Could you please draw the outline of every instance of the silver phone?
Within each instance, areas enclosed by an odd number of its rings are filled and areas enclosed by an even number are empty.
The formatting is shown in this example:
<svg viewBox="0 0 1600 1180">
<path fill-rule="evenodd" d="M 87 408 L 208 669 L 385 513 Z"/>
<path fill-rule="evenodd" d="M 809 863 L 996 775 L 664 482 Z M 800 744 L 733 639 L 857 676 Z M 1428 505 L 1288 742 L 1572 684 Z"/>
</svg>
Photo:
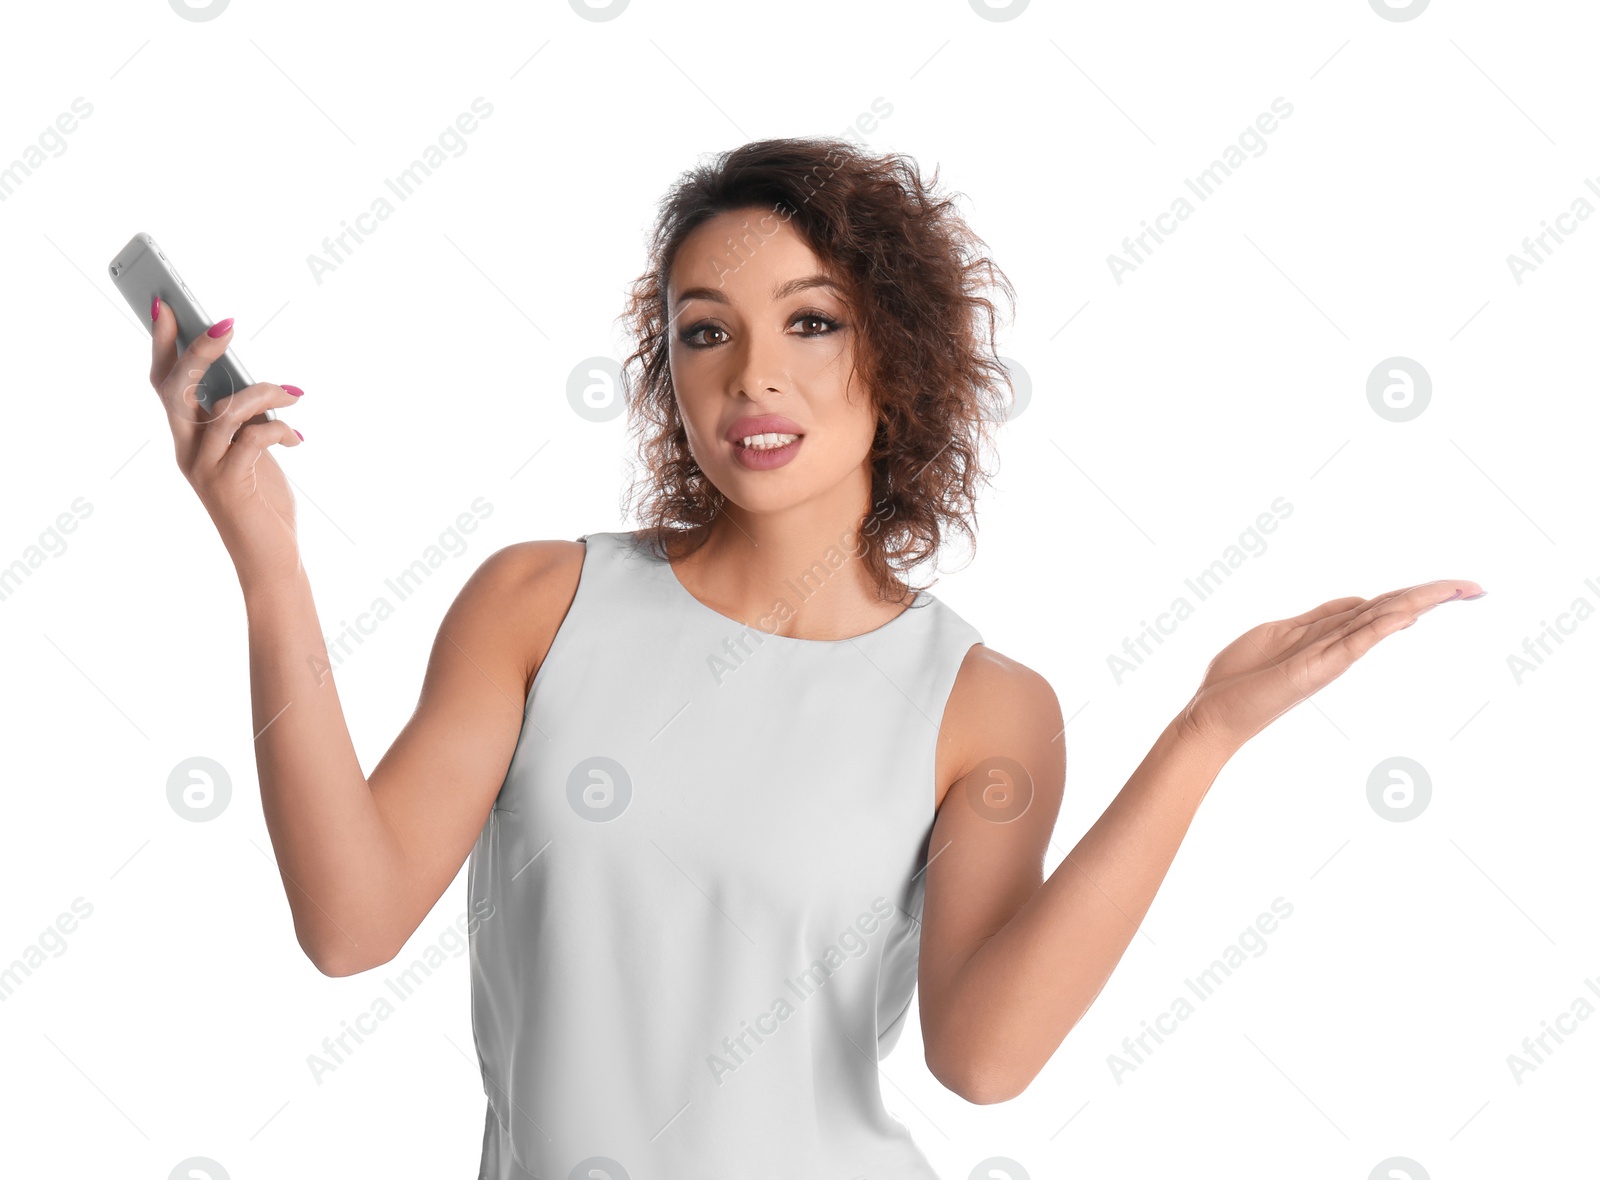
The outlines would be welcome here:
<svg viewBox="0 0 1600 1180">
<path fill-rule="evenodd" d="M 153 299 L 158 298 L 172 310 L 177 326 L 177 346 L 180 353 L 215 321 L 207 316 L 178 272 L 148 233 L 136 233 L 109 264 L 110 277 L 148 332 L 154 333 L 150 313 Z M 196 400 L 209 416 L 216 413 L 216 402 L 254 383 L 230 347 L 202 375 L 196 388 Z M 251 421 L 276 420 L 277 414 L 269 408 Z"/>
</svg>

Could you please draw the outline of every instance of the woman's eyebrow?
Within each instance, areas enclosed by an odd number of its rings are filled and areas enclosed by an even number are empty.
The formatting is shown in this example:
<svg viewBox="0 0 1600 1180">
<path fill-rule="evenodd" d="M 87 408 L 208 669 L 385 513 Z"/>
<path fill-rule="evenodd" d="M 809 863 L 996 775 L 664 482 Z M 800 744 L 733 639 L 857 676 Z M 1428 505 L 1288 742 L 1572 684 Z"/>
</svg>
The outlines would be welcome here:
<svg viewBox="0 0 1600 1180">
<path fill-rule="evenodd" d="M 772 296 L 775 301 L 783 299 L 804 290 L 825 287 L 830 289 L 842 297 L 842 292 L 836 282 L 824 275 L 813 275 L 789 280 L 775 288 Z M 676 301 L 679 305 L 696 298 L 725 304 L 729 302 L 726 295 L 719 289 L 701 286 L 687 289 L 680 293 Z"/>
</svg>

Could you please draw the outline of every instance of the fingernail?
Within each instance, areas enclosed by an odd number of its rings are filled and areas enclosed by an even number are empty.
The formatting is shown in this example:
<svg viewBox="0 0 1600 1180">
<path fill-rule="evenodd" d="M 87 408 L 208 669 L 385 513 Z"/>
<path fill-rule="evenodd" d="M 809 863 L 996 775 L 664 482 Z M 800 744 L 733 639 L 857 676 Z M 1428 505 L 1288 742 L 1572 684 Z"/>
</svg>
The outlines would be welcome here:
<svg viewBox="0 0 1600 1180">
<path fill-rule="evenodd" d="M 1452 601 L 1461 596 L 1462 591 L 1458 587 L 1458 590 L 1449 598 L 1443 601 Z"/>
<path fill-rule="evenodd" d="M 1463 600 L 1470 600 L 1480 598 L 1484 596 L 1489 592 L 1486 591 L 1480 591 L 1479 593 L 1464 597 Z"/>
<path fill-rule="evenodd" d="M 301 441 L 303 441 L 304 437 L 302 433 L 295 428 L 294 432 Z"/>
<path fill-rule="evenodd" d="M 303 390 L 293 385 L 284 385 L 283 387 L 285 391 L 296 397 L 303 396 Z"/>
<path fill-rule="evenodd" d="M 157 322 L 159 317 L 160 302 L 159 297 L 153 297 L 151 307 L 151 318 L 153 323 Z"/>
<path fill-rule="evenodd" d="M 220 321 L 209 328 L 207 332 L 208 337 L 219 338 L 224 335 L 231 329 L 234 319 L 231 317 Z"/>
</svg>

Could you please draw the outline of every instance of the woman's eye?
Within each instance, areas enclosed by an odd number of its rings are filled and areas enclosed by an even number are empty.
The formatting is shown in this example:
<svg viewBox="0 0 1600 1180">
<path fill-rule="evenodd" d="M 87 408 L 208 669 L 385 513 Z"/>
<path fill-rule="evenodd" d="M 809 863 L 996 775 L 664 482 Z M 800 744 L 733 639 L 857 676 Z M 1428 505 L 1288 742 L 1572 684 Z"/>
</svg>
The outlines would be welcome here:
<svg viewBox="0 0 1600 1180">
<path fill-rule="evenodd" d="M 694 348 L 708 348 L 724 342 L 727 336 L 726 329 L 714 324 L 704 323 L 690 327 L 681 333 L 679 338 L 684 344 Z M 802 326 L 801 337 L 819 337 L 832 334 L 843 326 L 837 321 L 819 313 L 799 313 L 790 324 Z M 707 338 L 706 333 L 721 333 L 721 338 Z"/>
<path fill-rule="evenodd" d="M 801 335 L 814 336 L 827 335 L 838 329 L 840 325 L 829 317 L 816 313 L 801 313 L 793 322 L 797 324 L 816 324 L 825 325 L 821 331 L 803 331 Z"/>
<path fill-rule="evenodd" d="M 716 325 L 702 324 L 691 328 L 682 333 L 680 339 L 686 344 L 696 347 L 709 347 L 711 343 L 699 338 L 706 332 L 723 332 L 724 330 Z"/>
</svg>

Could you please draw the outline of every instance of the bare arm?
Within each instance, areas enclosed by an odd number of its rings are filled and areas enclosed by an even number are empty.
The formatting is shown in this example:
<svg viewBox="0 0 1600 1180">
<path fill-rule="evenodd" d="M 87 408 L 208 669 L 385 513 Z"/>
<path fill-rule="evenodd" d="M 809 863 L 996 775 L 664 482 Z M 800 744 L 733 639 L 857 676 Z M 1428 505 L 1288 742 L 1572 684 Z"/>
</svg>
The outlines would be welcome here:
<svg viewBox="0 0 1600 1180">
<path fill-rule="evenodd" d="M 973 803 L 985 784 L 983 769 L 953 784 L 936 821 L 925 905 L 922 1013 L 928 1065 L 946 1086 L 976 1104 L 1014 1098 L 1037 1075 L 1105 986 L 1144 917 L 1206 792 L 1226 759 L 1190 738 L 1177 722 L 1167 727 L 1118 795 L 1052 874 L 1041 883 L 1042 860 L 1059 811 L 1064 774 L 1060 711 L 1049 685 L 1035 675 L 991 670 L 985 680 L 1011 680 L 1008 692 L 989 693 L 977 721 L 997 750 L 1005 750 L 1028 771 L 1012 788 L 1029 803 L 1023 815 L 1009 821 L 1003 795 L 989 809 Z"/>
<path fill-rule="evenodd" d="M 1193 701 L 1166 726 L 1126 784 L 1048 879 L 1041 882 L 1043 855 L 1058 814 L 1065 772 L 1060 709 L 1047 682 L 1023 666 L 981 647 L 969 654 L 952 695 L 945 727 L 961 731 L 944 739 L 960 748 L 954 780 L 940 807 L 931 842 L 919 971 L 925 1049 L 930 1070 L 949 1088 L 976 1103 L 1002 1102 L 1023 1092 L 1103 989 L 1146 914 L 1204 797 L 1230 756 L 1266 724 L 1338 676 L 1377 643 L 1445 600 L 1482 593 L 1476 583 L 1452 580 L 1393 591 L 1373 599 L 1347 598 L 1247 631 L 1213 660 Z M 1002 779 L 992 769 L 995 754 L 1014 760 L 1022 771 Z M 1008 794 L 1027 796 L 1028 807 L 1008 806 Z"/>
<path fill-rule="evenodd" d="M 262 411 L 295 406 L 302 391 L 266 381 L 235 391 L 208 413 L 197 404 L 196 383 L 229 345 L 233 321 L 220 321 L 179 354 L 174 314 L 158 300 L 152 304 L 152 381 L 172 429 L 177 464 L 211 517 L 236 567 L 246 603 L 256 753 L 263 807 L 300 944 L 321 971 L 344 976 L 391 960 L 459 870 L 491 808 L 519 737 L 528 687 L 573 599 L 585 547 L 577 542 L 544 541 L 512 546 L 491 555 L 474 574 L 446 615 L 434 645 L 417 709 L 369 779 L 363 774 L 346 725 L 295 535 L 294 497 L 270 447 L 303 445 L 299 433 L 282 420 L 264 421 Z"/>
<path fill-rule="evenodd" d="M 339 976 L 369 969 L 392 959 L 453 879 L 476 839 L 500 787 L 521 729 L 528 684 L 570 601 L 584 546 L 570 542 L 536 542 L 501 550 L 483 562 L 441 622 L 416 710 L 372 774 L 364 777 L 351 741 L 305 576 L 257 590 L 247 588 L 253 711 L 263 808 L 301 946 L 322 972 Z"/>
</svg>

